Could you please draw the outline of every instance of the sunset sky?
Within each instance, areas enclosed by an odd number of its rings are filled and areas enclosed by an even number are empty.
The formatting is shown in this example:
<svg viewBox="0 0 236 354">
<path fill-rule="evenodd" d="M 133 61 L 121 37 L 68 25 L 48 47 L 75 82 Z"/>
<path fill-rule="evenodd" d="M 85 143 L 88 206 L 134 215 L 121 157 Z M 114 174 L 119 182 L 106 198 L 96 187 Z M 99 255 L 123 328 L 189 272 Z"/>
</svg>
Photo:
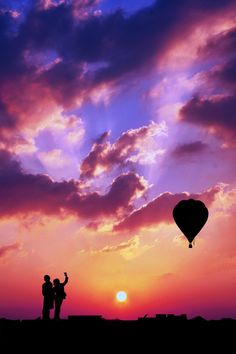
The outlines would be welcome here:
<svg viewBox="0 0 236 354">
<path fill-rule="evenodd" d="M 189 318 L 200 315 L 208 319 L 236 316 L 236 4 L 234 0 L 5 0 L 0 0 L 0 269 L 1 276 L 0 316 L 13 319 L 36 318 L 41 316 L 43 298 L 41 292 L 44 274 L 64 280 L 63 272 L 67 271 L 70 281 L 66 287 L 67 299 L 63 304 L 61 314 L 64 319 L 68 315 L 100 314 L 107 318 L 134 319 L 140 316 L 162 313 L 187 314 Z M 192 250 L 173 219 L 172 210 L 181 199 L 201 199 L 209 209 L 208 221 L 196 238 Z M 120 304 L 116 298 L 117 291 L 125 291 L 128 299 Z"/>
</svg>

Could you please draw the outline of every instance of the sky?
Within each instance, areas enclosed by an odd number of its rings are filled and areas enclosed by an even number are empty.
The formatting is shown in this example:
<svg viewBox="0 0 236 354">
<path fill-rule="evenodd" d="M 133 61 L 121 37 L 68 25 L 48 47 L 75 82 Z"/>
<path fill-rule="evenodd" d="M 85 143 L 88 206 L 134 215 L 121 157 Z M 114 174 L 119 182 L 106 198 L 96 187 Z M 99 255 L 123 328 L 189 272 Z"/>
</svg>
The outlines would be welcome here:
<svg viewBox="0 0 236 354">
<path fill-rule="evenodd" d="M 106 318 L 135 319 L 146 314 L 153 316 L 158 313 L 186 314 L 191 318 L 199 315 L 209 319 L 236 318 L 236 115 L 236 0 L 137 0 L 133 1 L 105 0 L 0 0 L 0 265 L 1 281 L 0 304 L 0 318 L 33 319 L 41 316 L 43 299 L 41 289 L 45 273 L 62 281 L 64 271 L 68 273 L 69 281 L 66 287 L 67 298 L 62 305 L 61 316 L 99 314 Z M 181 200 L 190 198 L 202 200 L 210 211 L 208 221 L 195 239 L 192 250 L 171 215 L 174 207 Z M 127 292 L 127 300 L 120 304 L 116 299 L 116 293 L 121 290 Z"/>
</svg>

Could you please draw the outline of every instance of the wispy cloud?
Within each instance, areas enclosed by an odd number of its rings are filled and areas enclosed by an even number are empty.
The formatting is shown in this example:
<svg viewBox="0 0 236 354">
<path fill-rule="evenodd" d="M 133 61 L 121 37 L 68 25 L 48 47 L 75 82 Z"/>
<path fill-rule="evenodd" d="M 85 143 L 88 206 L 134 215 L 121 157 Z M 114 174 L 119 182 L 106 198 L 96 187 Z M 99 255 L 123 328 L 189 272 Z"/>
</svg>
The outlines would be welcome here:
<svg viewBox="0 0 236 354">
<path fill-rule="evenodd" d="M 18 243 L 13 243 L 8 245 L 2 246 L 0 248 L 0 258 L 4 257 L 5 256 L 9 253 L 13 251 L 16 251 L 20 249 L 20 244 Z"/>
</svg>

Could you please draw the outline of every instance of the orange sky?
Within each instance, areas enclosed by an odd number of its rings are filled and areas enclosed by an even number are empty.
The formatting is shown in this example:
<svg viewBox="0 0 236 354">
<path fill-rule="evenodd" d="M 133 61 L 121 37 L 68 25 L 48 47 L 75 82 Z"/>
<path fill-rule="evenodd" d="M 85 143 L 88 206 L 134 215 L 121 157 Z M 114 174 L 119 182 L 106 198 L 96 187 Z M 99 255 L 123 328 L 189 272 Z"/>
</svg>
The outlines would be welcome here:
<svg viewBox="0 0 236 354">
<path fill-rule="evenodd" d="M 39 316 L 42 302 L 41 290 L 42 276 L 47 273 L 53 278 L 58 277 L 62 280 L 64 271 L 69 273 L 69 282 L 66 289 L 68 296 L 63 305 L 63 315 L 74 314 L 101 314 L 108 318 L 135 318 L 146 313 L 153 315 L 157 313 L 186 313 L 190 316 L 201 314 L 209 318 L 234 315 L 234 293 L 236 286 L 233 280 L 236 272 L 234 252 L 235 242 L 234 237 L 235 221 L 234 214 L 235 206 L 234 199 L 236 191 L 221 190 L 211 208 L 209 220 L 196 239 L 193 249 L 189 249 L 187 240 L 183 237 L 175 224 L 162 224 L 151 229 L 144 229 L 121 240 L 109 231 L 94 232 L 83 229 L 75 218 L 66 218 L 62 220 L 55 218 L 45 218 L 39 222 L 35 221 L 30 225 L 23 225 L 14 218 L 2 221 L 0 227 L 1 233 L 11 235 L 17 245 L 16 249 L 8 250 L 1 260 L 2 281 L 4 285 L 1 295 L 1 312 L 3 316 L 35 318 Z M 126 303 L 118 303 L 115 298 L 116 292 L 120 290 L 127 291 L 128 299 Z"/>
</svg>

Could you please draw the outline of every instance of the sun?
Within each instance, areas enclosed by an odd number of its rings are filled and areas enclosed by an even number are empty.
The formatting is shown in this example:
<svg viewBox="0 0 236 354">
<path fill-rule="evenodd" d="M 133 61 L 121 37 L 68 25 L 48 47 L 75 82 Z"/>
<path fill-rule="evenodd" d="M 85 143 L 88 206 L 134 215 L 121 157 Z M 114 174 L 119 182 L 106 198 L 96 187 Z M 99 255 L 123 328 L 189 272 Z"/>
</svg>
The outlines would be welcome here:
<svg viewBox="0 0 236 354">
<path fill-rule="evenodd" d="M 116 293 L 116 300 L 119 302 L 125 302 L 127 299 L 127 293 L 124 291 L 120 291 Z"/>
</svg>

